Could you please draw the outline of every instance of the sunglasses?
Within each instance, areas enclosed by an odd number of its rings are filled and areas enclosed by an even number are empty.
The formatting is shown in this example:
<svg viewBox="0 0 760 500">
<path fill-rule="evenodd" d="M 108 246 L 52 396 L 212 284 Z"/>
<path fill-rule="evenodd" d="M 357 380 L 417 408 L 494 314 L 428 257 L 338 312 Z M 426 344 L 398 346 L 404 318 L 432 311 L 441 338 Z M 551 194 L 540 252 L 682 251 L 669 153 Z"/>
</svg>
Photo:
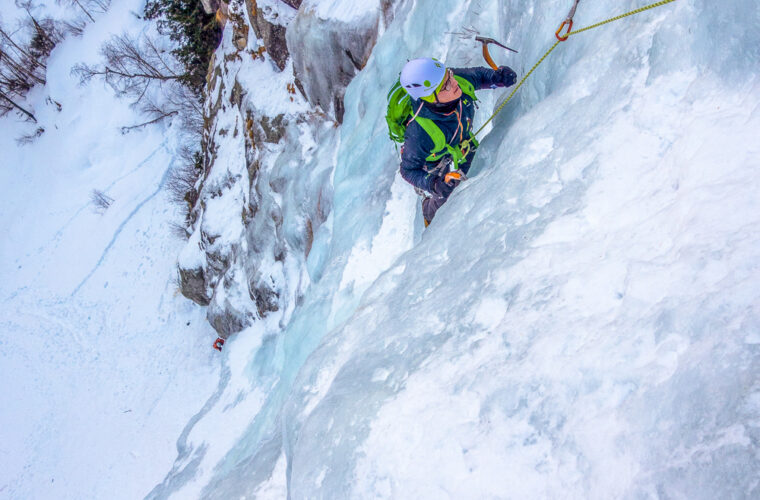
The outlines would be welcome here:
<svg viewBox="0 0 760 500">
<path fill-rule="evenodd" d="M 454 82 L 453 73 L 450 69 L 446 69 L 446 79 L 443 84 L 439 91 L 439 92 L 444 91 L 449 91 L 453 89 L 454 87 Z"/>
</svg>

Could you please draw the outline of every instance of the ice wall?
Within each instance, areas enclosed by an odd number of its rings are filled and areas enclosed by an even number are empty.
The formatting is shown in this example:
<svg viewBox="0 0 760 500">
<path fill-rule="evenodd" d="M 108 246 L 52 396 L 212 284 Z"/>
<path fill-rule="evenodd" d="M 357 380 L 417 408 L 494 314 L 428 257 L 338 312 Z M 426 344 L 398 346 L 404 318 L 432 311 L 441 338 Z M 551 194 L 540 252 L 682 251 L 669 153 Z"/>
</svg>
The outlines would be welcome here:
<svg viewBox="0 0 760 500">
<path fill-rule="evenodd" d="M 553 33 L 571 5 L 563 1 L 446 1 L 402 2 L 365 66 L 346 91 L 344 121 L 333 161 L 331 213 L 315 236 L 306 264 L 313 282 L 278 335 L 240 336 L 229 343 L 226 362 L 231 377 L 182 435 L 182 455 L 153 497 L 360 498 L 719 498 L 755 498 L 759 493 L 758 439 L 760 435 L 760 290 L 757 285 L 760 253 L 756 131 L 760 122 L 758 7 L 752 2 L 717 3 L 684 0 L 572 37 L 546 60 L 497 119 L 483 142 L 469 181 L 459 189 L 422 234 L 415 197 L 396 175 L 398 156 L 385 135 L 384 94 L 407 58 L 431 54 L 454 66 L 480 64 L 477 44 L 458 35 L 472 27 L 521 51 L 517 57 L 496 53 L 496 61 L 513 67 L 521 77 L 554 42 Z M 607 1 L 580 4 L 575 21 L 580 28 L 644 4 Z M 483 91 L 479 120 L 484 121 L 501 93 Z"/>
</svg>

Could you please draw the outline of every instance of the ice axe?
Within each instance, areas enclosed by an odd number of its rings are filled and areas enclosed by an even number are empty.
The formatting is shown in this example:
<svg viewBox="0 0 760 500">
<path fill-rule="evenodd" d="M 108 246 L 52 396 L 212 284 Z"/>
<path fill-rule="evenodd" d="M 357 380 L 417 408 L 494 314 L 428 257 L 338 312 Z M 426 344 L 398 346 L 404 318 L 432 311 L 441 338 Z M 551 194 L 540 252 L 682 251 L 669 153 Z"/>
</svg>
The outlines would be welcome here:
<svg viewBox="0 0 760 500">
<path fill-rule="evenodd" d="M 494 62 L 489 53 L 488 44 L 491 43 L 513 52 L 518 53 L 519 52 L 502 44 L 494 39 L 480 36 L 476 36 L 474 40 L 481 42 L 482 46 L 482 54 L 485 60 L 493 70 L 498 70 L 498 66 Z"/>
</svg>

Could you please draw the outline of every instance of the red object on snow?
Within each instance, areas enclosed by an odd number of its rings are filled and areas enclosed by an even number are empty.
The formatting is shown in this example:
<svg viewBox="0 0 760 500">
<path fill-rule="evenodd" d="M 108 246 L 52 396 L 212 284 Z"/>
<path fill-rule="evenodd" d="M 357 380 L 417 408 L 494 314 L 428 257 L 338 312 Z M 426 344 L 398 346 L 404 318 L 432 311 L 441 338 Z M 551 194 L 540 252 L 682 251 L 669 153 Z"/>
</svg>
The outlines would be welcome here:
<svg viewBox="0 0 760 500">
<path fill-rule="evenodd" d="M 220 338 L 217 338 L 213 345 L 213 348 L 221 352 L 222 350 L 222 346 L 224 345 L 225 341 L 225 340 L 219 337 Z"/>
</svg>

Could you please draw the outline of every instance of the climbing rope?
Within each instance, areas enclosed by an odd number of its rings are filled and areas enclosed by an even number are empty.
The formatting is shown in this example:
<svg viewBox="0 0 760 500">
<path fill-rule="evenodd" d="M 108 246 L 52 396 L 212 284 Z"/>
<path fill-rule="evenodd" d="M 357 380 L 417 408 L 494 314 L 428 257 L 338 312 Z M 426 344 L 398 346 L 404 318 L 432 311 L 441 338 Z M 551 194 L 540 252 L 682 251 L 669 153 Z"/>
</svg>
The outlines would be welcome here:
<svg viewBox="0 0 760 500">
<path fill-rule="evenodd" d="M 569 33 L 569 35 L 574 35 L 612 22 L 620 19 L 652 9 L 676 1 L 674 0 L 663 0 L 658 2 L 657 2 L 626 13 L 606 20 L 589 26 Z"/>
<path fill-rule="evenodd" d="M 468 139 L 463 142 L 462 146 L 469 146 L 469 142 L 484 129 L 512 98 L 523 84 L 533 72 L 549 55 L 561 42 L 567 40 L 569 36 L 578 34 L 623 18 L 649 10 L 676 1 L 674 0 L 662 0 L 657 2 L 589 26 L 571 32 L 572 26 L 572 20 L 579 0 L 575 0 L 567 19 L 562 23 L 556 33 L 558 39 L 550 49 L 540 58 L 515 87 L 505 101 L 498 107 L 487 121 Z M 560 33 L 567 24 L 569 30 L 564 36 L 560 36 Z"/>
</svg>

